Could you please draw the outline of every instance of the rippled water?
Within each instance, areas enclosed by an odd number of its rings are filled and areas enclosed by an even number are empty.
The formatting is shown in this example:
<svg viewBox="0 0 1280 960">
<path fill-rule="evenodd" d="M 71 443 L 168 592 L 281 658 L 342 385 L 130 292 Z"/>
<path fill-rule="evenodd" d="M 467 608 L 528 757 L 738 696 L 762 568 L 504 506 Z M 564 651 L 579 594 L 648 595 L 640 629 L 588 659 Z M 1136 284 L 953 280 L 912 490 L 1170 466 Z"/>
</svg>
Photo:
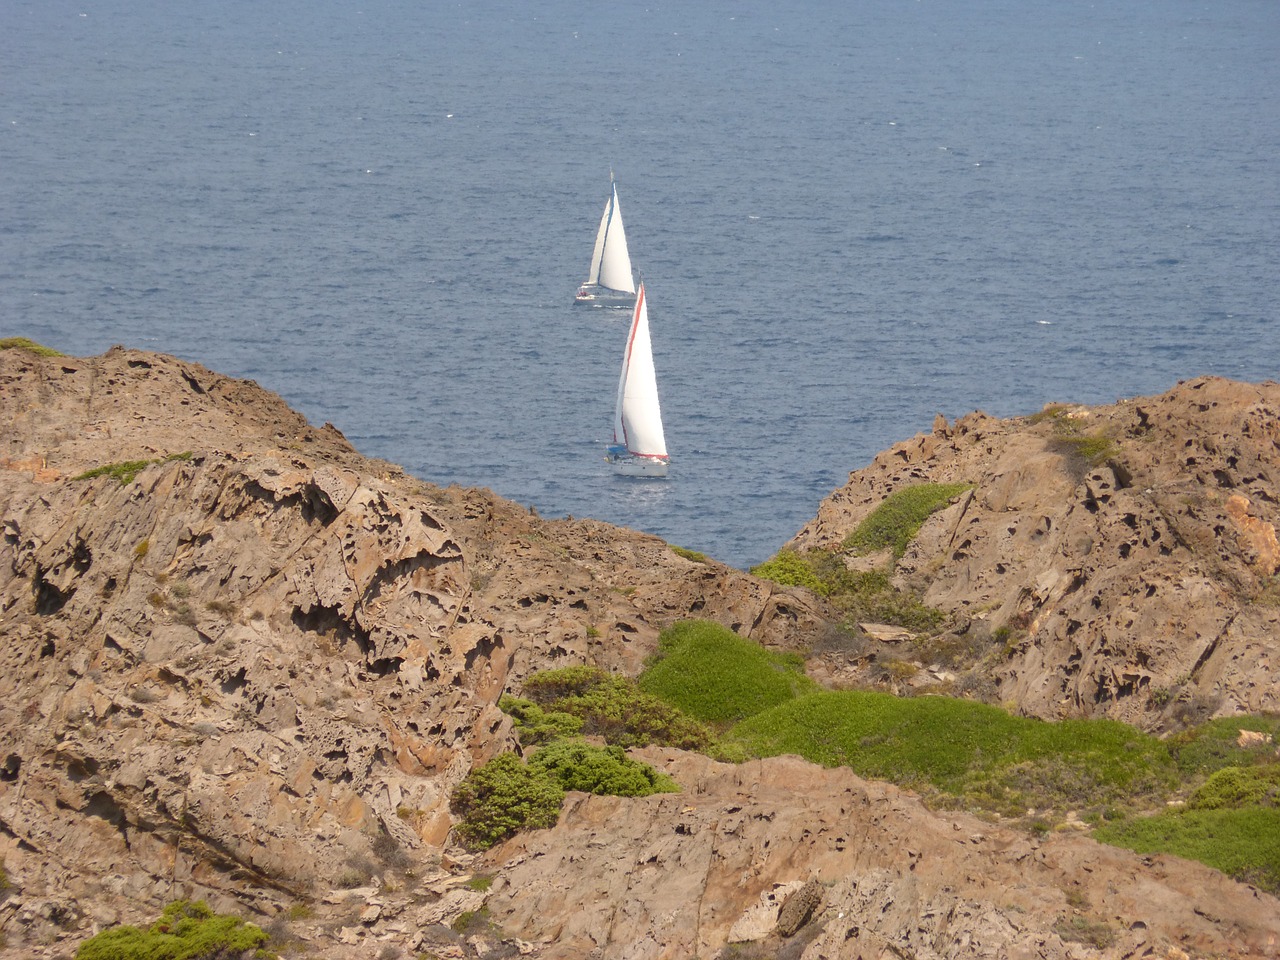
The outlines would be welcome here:
<svg viewBox="0 0 1280 960">
<path fill-rule="evenodd" d="M 333 422 L 361 449 L 436 482 L 485 486 L 549 515 L 592 516 L 646 530 L 742 567 L 767 558 L 814 513 L 820 499 L 883 448 L 930 426 L 936 413 L 1026 414 L 1051 401 L 1110 402 L 1208 372 L 1253 381 L 1280 376 L 1276 310 L 1280 288 L 1280 6 L 1272 0 L 942 3 L 870 0 L 856 4 L 724 2 L 650 4 L 541 1 L 173 4 L 0 1 L 0 333 L 26 335 L 74 354 L 99 353 L 115 342 L 172 353 L 276 390 L 315 423 Z M 615 479 L 603 461 L 627 316 L 573 305 L 613 167 L 633 256 L 646 281 L 673 474 L 666 483 Z"/>
</svg>

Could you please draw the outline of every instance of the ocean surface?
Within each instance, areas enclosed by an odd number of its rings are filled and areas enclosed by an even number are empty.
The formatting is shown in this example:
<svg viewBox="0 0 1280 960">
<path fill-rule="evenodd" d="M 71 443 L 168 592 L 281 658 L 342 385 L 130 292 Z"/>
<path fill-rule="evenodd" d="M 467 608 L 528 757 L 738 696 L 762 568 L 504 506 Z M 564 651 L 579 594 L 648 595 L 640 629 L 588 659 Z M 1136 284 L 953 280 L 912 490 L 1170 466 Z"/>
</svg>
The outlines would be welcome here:
<svg viewBox="0 0 1280 960">
<path fill-rule="evenodd" d="M 391 460 L 429 481 L 487 487 L 547 516 L 593 517 L 644 530 L 743 568 L 768 558 L 814 514 L 821 499 L 885 447 L 977 408 L 998 416 L 1032 413 L 1048 402 L 1109 403 L 1207 373 L 1256 382 L 1280 376 L 1280 4 L 1272 0 L 933 0 L 640 2 L 560 0 L 291 0 L 177 4 L 160 0 L 0 0 L 0 336 L 23 335 L 79 356 L 120 344 L 177 355 L 274 390 L 317 425 L 331 421 L 365 454 Z M 616 479 L 604 462 L 628 313 L 574 306 L 613 169 L 633 259 L 645 279 L 672 471 L 666 482 Z"/>
</svg>

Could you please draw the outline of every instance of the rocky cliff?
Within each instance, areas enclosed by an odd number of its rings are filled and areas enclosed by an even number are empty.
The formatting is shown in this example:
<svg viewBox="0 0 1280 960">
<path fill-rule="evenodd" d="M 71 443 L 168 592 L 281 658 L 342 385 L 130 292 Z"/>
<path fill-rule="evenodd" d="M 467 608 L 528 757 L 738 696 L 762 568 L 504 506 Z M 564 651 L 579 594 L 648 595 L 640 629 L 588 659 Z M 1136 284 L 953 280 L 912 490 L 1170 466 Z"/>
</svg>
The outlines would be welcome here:
<svg viewBox="0 0 1280 960">
<path fill-rule="evenodd" d="M 835 549 L 893 491 L 918 483 L 968 483 L 973 488 L 931 517 L 894 568 L 895 582 L 953 617 L 953 630 L 933 643 L 932 650 L 969 651 L 942 667 L 921 659 L 919 683 L 948 671 L 985 688 L 985 698 L 1043 718 L 1106 715 L 1157 731 L 1216 715 L 1280 710 L 1280 544 L 1280 386 L 1203 378 L 1181 383 L 1167 394 L 1092 408 L 1052 405 L 1038 415 L 1001 421 L 975 412 L 950 425 L 940 417 L 932 431 L 885 451 L 829 497 L 791 544 L 796 550 Z"/>
<path fill-rule="evenodd" d="M 437 488 L 357 453 L 333 427 L 313 428 L 269 392 L 173 358 L 117 348 L 98 358 L 39 357 L 22 350 L 0 350 L 0 524 L 0 847 L 7 889 L 0 892 L 0 957 L 70 957 L 80 941 L 107 924 L 153 918 L 166 901 L 191 896 L 251 917 L 313 956 L 711 957 L 733 940 L 803 957 L 1102 956 L 1054 930 L 1063 916 L 1086 915 L 1120 934 L 1105 956 L 1275 956 L 1280 930 L 1276 900 L 1192 863 L 1134 856 L 1073 835 L 1038 841 L 961 816 L 935 816 L 905 792 L 785 758 L 734 767 L 670 750 L 643 754 L 682 783 L 683 793 L 636 800 L 573 795 L 556 828 L 518 837 L 478 860 L 450 844 L 449 792 L 472 768 L 516 743 L 496 700 L 535 670 L 577 662 L 635 674 L 664 626 L 690 616 L 713 619 L 773 647 L 807 648 L 826 628 L 822 603 L 715 563 L 685 559 L 656 538 L 589 521 L 546 521 L 486 491 Z M 1213 509 L 1233 538 L 1214 568 L 1151 574 L 1173 617 L 1191 618 L 1173 598 L 1213 593 L 1219 571 L 1230 571 L 1241 597 L 1264 583 L 1267 509 L 1258 505 L 1269 459 L 1236 453 L 1232 489 L 1246 504 L 1170 490 L 1157 501 L 1181 520 L 1161 530 L 1175 555 Z M 1197 684 L 1217 676 L 1251 710 L 1272 703 L 1272 677 L 1230 659 L 1231 630 L 1265 647 L 1265 623 L 1237 611 L 1192 658 Z M 976 417 L 890 452 L 864 503 L 892 484 L 1019 428 Z M 1011 615 L 1022 608 L 968 567 L 967 579 L 935 577 L 932 601 Z M 1138 463 L 1080 476 L 1099 515 L 1137 487 Z M 900 570 L 905 579 L 928 567 L 924 550 L 971 519 L 969 501 L 936 518 Z M 828 503 L 801 541 L 829 543 L 865 504 L 847 493 Z M 1058 580 L 1006 564 L 1005 576 L 1050 610 Z M 1075 686 L 1051 697 L 1011 668 L 1001 690 L 1056 709 Z M 1001 485 L 1003 504 L 1032 510 L 1031 476 Z M 1144 403 L 1151 452 L 1166 445 L 1155 401 Z M 1275 437 L 1275 421 L 1258 414 L 1243 436 Z M 491 922 L 468 932 L 457 921 L 484 906 Z M 1095 556 L 1082 584 L 1101 577 L 1109 557 Z M 1109 647 L 1088 668 L 1100 676 Z"/>
</svg>

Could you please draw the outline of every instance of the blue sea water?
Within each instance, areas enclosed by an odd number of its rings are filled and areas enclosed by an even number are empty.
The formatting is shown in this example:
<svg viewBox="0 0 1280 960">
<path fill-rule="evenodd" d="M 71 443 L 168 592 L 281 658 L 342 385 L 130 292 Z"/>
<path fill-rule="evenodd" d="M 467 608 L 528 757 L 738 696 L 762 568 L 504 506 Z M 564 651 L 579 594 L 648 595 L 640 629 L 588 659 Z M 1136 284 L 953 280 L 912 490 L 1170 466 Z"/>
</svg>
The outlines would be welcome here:
<svg viewBox="0 0 1280 960">
<path fill-rule="evenodd" d="M 0 0 L 0 335 L 25 335 L 73 354 L 96 354 L 117 343 L 175 354 L 276 391 L 315 423 L 332 422 L 364 453 L 394 461 L 429 481 L 489 487 L 548 516 L 589 516 L 645 530 L 743 568 L 769 557 L 814 514 L 820 500 L 884 447 L 976 408 L 1000 416 L 1029 413 L 1052 401 L 1098 403 L 1161 391 L 1200 373 L 1254 381 L 1280 377 L 1280 5 L 1273 0 L 972 0 L 577 2 L 570 0 L 329 0 L 179 4 L 157 0 Z M 603 461 L 628 315 L 573 306 L 613 168 L 633 257 L 646 282 L 672 471 L 666 482 L 615 479 Z"/>
</svg>

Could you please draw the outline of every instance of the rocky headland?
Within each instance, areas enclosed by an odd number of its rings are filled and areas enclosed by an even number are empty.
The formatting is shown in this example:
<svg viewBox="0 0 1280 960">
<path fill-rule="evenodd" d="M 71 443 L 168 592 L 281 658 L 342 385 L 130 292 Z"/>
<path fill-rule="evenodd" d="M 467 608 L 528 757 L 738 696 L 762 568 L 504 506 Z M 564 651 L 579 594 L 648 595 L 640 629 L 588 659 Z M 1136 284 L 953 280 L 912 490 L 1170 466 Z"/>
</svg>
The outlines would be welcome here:
<svg viewBox="0 0 1280 960">
<path fill-rule="evenodd" d="M 773 649 L 813 651 L 811 673 L 830 684 L 867 681 L 882 645 L 905 656 L 906 640 L 872 625 L 850 645 L 830 642 L 837 615 L 823 598 L 676 551 L 657 538 L 588 520 L 546 520 L 485 490 L 439 488 L 358 453 L 331 425 L 315 428 L 268 391 L 171 357 L 119 348 L 89 359 L 0 350 L 0 636 L 0 958 L 70 958 L 83 940 L 113 923 L 148 923 L 168 901 L 198 898 L 253 920 L 310 957 L 894 957 L 1259 957 L 1280 955 L 1280 900 L 1196 863 L 1110 848 L 1070 829 L 1037 836 L 961 813 L 930 812 L 911 792 L 785 756 L 734 765 L 663 747 L 634 752 L 678 781 L 682 792 L 635 799 L 571 793 L 555 828 L 524 833 L 479 856 L 456 845 L 448 797 L 470 771 L 519 743 L 497 700 L 540 669 L 580 663 L 635 676 L 667 626 L 689 617 L 716 621 Z M 1280 387 L 1198 379 L 1157 397 L 1002 421 L 976 413 L 892 448 L 825 501 L 792 546 L 803 551 L 835 547 L 892 490 L 908 483 L 962 481 L 973 486 L 928 520 L 894 568 L 895 582 L 949 615 L 947 663 L 919 662 L 904 685 L 975 695 L 1038 717 L 1109 715 L 1159 732 L 1194 717 L 1277 710 Z M 1064 938 L 1058 923 L 1074 915 L 1115 931 L 1106 946 Z M 458 918 L 484 911 L 487 924 L 470 933 Z"/>
</svg>

